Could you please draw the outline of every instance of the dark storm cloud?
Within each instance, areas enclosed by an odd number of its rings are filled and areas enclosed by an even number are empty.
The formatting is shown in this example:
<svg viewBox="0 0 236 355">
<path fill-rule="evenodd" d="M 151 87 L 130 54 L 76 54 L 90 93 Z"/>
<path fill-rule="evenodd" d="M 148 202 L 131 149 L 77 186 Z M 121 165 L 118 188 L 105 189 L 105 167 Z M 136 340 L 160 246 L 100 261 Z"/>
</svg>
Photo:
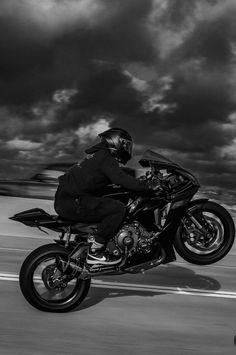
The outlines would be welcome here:
<svg viewBox="0 0 236 355">
<path fill-rule="evenodd" d="M 163 129 L 171 131 L 172 141 L 168 143 L 169 148 L 179 151 L 192 153 L 197 152 L 204 152 L 209 161 L 212 157 L 208 154 L 213 152 L 215 148 L 223 147 L 229 145 L 235 137 L 235 132 L 223 129 L 223 125 L 228 122 L 230 114 L 236 110 L 236 100 L 232 93 L 235 89 L 235 85 L 233 80 L 235 65 L 234 53 L 232 49 L 235 42 L 236 36 L 235 18 L 236 10 L 235 6 L 230 6 L 220 11 L 214 16 L 197 22 L 192 30 L 188 34 L 183 42 L 177 49 L 173 51 L 168 59 L 168 73 L 172 73 L 173 84 L 163 99 L 164 104 L 175 103 L 176 109 L 172 112 L 165 115 L 161 119 Z M 219 156 L 215 160 L 218 165 Z"/>
<path fill-rule="evenodd" d="M 179 27 L 183 27 L 185 24 L 186 18 L 187 20 L 189 16 L 193 15 L 196 7 L 196 3 L 200 1 L 198 0 L 191 0 L 193 1 L 185 0 L 180 0 L 182 1 L 174 0 L 169 0 L 168 2 L 167 0 L 168 6 L 168 11 L 166 11 L 163 15 L 160 20 L 164 26 L 168 25 L 175 28 L 179 29 Z"/>
<path fill-rule="evenodd" d="M 210 20 L 205 20 L 200 22 L 193 32 L 189 35 L 185 42 L 182 55 L 186 58 L 202 58 L 206 61 L 204 64 L 211 68 L 214 66 L 219 69 L 221 66 L 225 67 L 230 64 L 232 57 L 232 44 L 236 38 L 236 28 L 235 21 L 236 11 L 236 7 L 232 7 L 230 12 L 227 12 Z"/>
<path fill-rule="evenodd" d="M 17 14 L 4 17 L 4 11 L 0 19 L 0 48 L 1 52 L 0 61 L 0 104 L 5 105 L 30 103 L 39 99 L 42 94 L 45 98 L 49 92 L 57 87 L 54 82 L 53 73 L 53 55 L 50 47 L 47 43 L 29 35 L 35 29 L 30 23 L 21 25 L 18 20 Z M 14 11 L 14 5 L 12 10 Z M 0 10 L 1 12 L 1 3 Z"/>
<path fill-rule="evenodd" d="M 186 152 L 205 151 L 206 153 L 217 147 L 226 145 L 233 137 L 230 132 L 221 132 L 220 123 L 227 122 L 228 116 L 235 108 L 232 100 L 230 80 L 232 53 L 231 43 L 234 38 L 233 23 L 233 17 L 228 11 L 207 20 L 196 21 L 194 28 L 188 35 L 182 45 L 168 57 L 164 59 L 168 64 L 167 68 L 159 60 L 160 68 L 164 68 L 162 74 L 172 75 L 173 83 L 170 89 L 163 98 L 162 103 L 169 105 L 173 104 L 177 107 L 173 112 L 164 114 L 156 110 L 151 114 L 144 111 L 143 106 L 146 96 L 131 86 L 131 80 L 118 68 L 94 68 L 81 80 L 77 82 L 78 94 L 74 96 L 72 102 L 67 108 L 67 114 L 60 122 L 62 126 L 66 122 L 74 128 L 79 121 L 85 123 L 87 118 L 103 112 L 109 112 L 113 114 L 117 124 L 131 129 L 141 142 L 146 142 L 146 136 L 149 136 L 150 142 L 155 142 L 158 135 L 154 130 L 161 131 L 162 138 L 166 132 L 165 139 L 158 140 L 163 146 Z M 100 50 L 96 47 L 96 43 L 101 44 L 101 40 L 90 40 L 90 34 L 88 30 L 87 36 L 88 42 L 82 43 L 75 32 L 71 38 L 83 49 L 82 53 L 87 53 L 88 44 L 95 43 L 94 52 L 98 54 L 99 58 L 116 61 L 120 64 L 126 60 L 133 60 L 132 56 L 125 57 L 125 53 L 116 53 L 123 47 L 116 44 L 115 50 L 106 51 L 106 43 Z M 183 26 L 183 21 L 194 17 L 193 7 L 189 7 L 189 1 L 181 2 L 180 11 L 176 11 L 177 1 L 169 1 L 169 5 L 162 20 L 169 23 L 171 27 Z M 148 63 L 149 55 L 155 63 L 158 57 L 154 56 L 150 45 L 146 57 L 140 58 Z M 117 37 L 121 40 L 123 31 L 129 33 L 130 28 L 116 25 L 120 31 Z M 95 36 L 100 39 L 102 31 Z M 124 41 L 125 45 L 133 41 Z M 117 14 L 117 18 L 120 22 L 121 17 Z M 222 66 L 218 71 L 219 62 Z M 217 2 L 204 2 L 210 4 Z M 209 67 L 211 63 L 216 66 Z M 139 58 L 136 53 L 134 58 Z M 132 48 L 128 55 L 132 54 Z"/>
<path fill-rule="evenodd" d="M 26 10 L 25 22 L 21 19 L 23 9 L 27 10 L 27 1 L 22 2 L 21 16 L 16 12 L 17 2 L 12 0 L 8 7 L 14 12 L 9 16 L 0 16 L 0 48 L 1 52 L 0 65 L 0 104 L 28 104 L 50 97 L 56 89 L 73 86 L 78 77 L 85 77 L 96 65 L 96 60 L 103 60 L 121 63 L 132 61 L 150 62 L 154 60 L 155 54 L 145 23 L 145 19 L 151 10 L 151 1 L 144 1 L 137 0 L 134 8 L 132 0 L 127 1 L 122 4 L 117 0 L 112 1 L 103 0 L 96 3 L 103 5 L 106 12 L 105 20 L 100 23 L 99 18 L 94 18 L 92 23 L 79 19 L 77 23 L 70 24 L 68 19 L 68 25 L 58 29 L 48 30 L 48 36 L 30 20 L 29 15 Z"/>
<path fill-rule="evenodd" d="M 44 157 L 51 152 L 51 156 L 55 156 L 54 146 L 62 151 L 62 156 L 67 154 L 67 144 L 63 140 L 64 133 L 58 138 L 64 143 L 64 147 L 54 142 L 53 135 L 64 132 L 68 132 L 73 136 L 73 131 L 82 125 L 95 120 L 92 115 L 105 109 L 107 99 L 108 110 L 113 111 L 113 105 L 121 111 L 135 106 L 138 102 L 135 91 L 128 88 L 129 80 L 118 70 L 101 70 L 101 66 L 110 68 L 110 61 L 115 69 L 123 63 L 136 60 L 148 63 L 156 58 L 155 51 L 146 26 L 144 22 L 152 7 L 152 1 L 136 1 L 134 8 L 133 1 L 127 1 L 123 3 L 119 1 L 66 1 L 58 3 L 52 0 L 46 0 L 41 2 L 24 0 L 20 2 L 12 0 L 0 2 L 0 83 L 1 127 L 0 134 L 3 140 L 10 140 L 16 138 L 45 143 L 47 149 L 40 151 Z M 76 98 L 83 101 L 82 105 L 76 104 L 74 99 L 71 105 L 56 105 L 51 99 L 56 90 L 74 88 L 80 90 Z M 104 86 L 104 96 L 100 106 L 96 96 L 101 91 Z M 91 95 L 94 95 L 95 107 L 90 107 Z M 6 143 L 6 151 L 12 159 L 12 153 Z M 88 86 L 93 85 L 97 79 L 96 88 L 97 92 Z M 32 151 L 32 158 L 40 159 L 39 154 L 37 158 Z M 47 12 L 42 6 L 50 6 Z M 101 93 L 98 99 L 102 99 Z"/>
<path fill-rule="evenodd" d="M 224 129 L 224 124 L 228 123 L 230 114 L 236 110 L 236 101 L 232 94 L 236 88 L 233 79 L 235 72 L 235 60 L 233 48 L 236 33 L 235 22 L 235 5 L 230 0 L 224 4 L 214 1 L 202 1 L 194 2 L 184 1 L 180 2 L 171 0 L 166 2 L 165 12 L 157 18 L 163 23 L 159 29 L 163 31 L 163 37 L 168 42 L 169 31 L 173 32 L 174 41 L 172 50 L 167 46 L 168 50 L 161 63 L 159 62 L 159 74 L 171 76 L 172 82 L 160 100 L 160 104 L 174 107 L 174 109 L 164 111 L 157 109 L 147 115 L 143 115 L 143 125 L 149 125 L 149 133 L 147 128 L 137 133 L 138 140 L 144 144 L 147 136 L 151 145 L 170 150 L 177 155 L 181 153 L 185 154 L 184 162 L 189 164 L 186 154 L 193 155 L 197 153 L 203 154 L 200 160 L 195 159 L 195 165 L 199 165 L 200 171 L 202 160 L 213 161 L 219 171 L 223 167 L 219 165 L 220 153 L 220 148 L 230 145 L 235 137 L 235 130 Z M 226 161 L 230 167 L 233 161 Z"/>
<path fill-rule="evenodd" d="M 175 131 L 176 138 L 170 142 L 170 147 L 179 150 L 192 152 L 203 151 L 208 152 L 216 147 L 227 145 L 234 137 L 234 132 L 223 130 L 221 125 L 228 122 L 229 114 L 236 109 L 235 103 L 231 98 L 231 89 L 229 83 L 226 79 L 225 75 L 218 75 L 200 72 L 197 74 L 187 72 L 187 74 L 180 73 L 174 77 L 174 82 L 171 89 L 163 100 L 165 104 L 175 103 L 176 107 L 175 111 L 161 116 L 161 128 L 167 131 Z"/>
<path fill-rule="evenodd" d="M 166 5 L 166 11 L 162 15 L 160 19 L 161 23 L 165 26 L 169 26 L 177 30 L 186 26 L 189 21 L 195 21 L 198 16 L 200 10 L 205 12 L 213 10 L 215 5 L 221 4 L 223 2 L 220 0 L 180 0 L 182 1 L 176 0 L 167 0 L 164 2 Z"/>
<path fill-rule="evenodd" d="M 75 157 L 80 146 L 76 139 L 76 132 L 79 128 L 94 124 L 102 117 L 112 117 L 112 125 L 121 126 L 131 131 L 139 148 L 150 146 L 157 150 L 162 149 L 177 157 L 180 162 L 211 179 L 223 169 L 226 171 L 225 179 L 230 182 L 234 172 L 230 167 L 233 161 L 226 157 L 223 166 L 219 161 L 221 154 L 220 149 L 231 144 L 235 136 L 235 132 L 223 126 L 229 122 L 229 115 L 236 110 L 233 93 L 235 89 L 233 80 L 235 60 L 233 49 L 236 37 L 235 20 L 235 6 L 234 1 L 190 0 L 131 0 L 63 1 L 45 0 L 41 2 L 26 0 L 19 2 L 15 0 L 0 2 L 0 105 L 4 107 L 5 113 L 1 112 L 2 139 L 10 140 L 15 138 L 43 143 L 38 151 L 24 156 L 25 160 L 55 157 L 62 159 L 71 156 Z M 146 89 L 134 84 L 132 70 L 134 63 L 143 67 L 138 76 L 149 70 L 149 81 Z M 52 98 L 56 91 L 61 89 L 75 89 L 74 93 L 69 100 L 62 104 L 56 102 Z M 164 90 L 159 83 L 163 77 L 171 78 L 169 88 Z M 156 100 L 156 107 L 147 109 L 148 99 Z M 6 130 L 8 120 L 10 129 Z M 125 70 L 129 67 L 130 75 Z"/>
<path fill-rule="evenodd" d="M 64 51 L 78 55 L 90 60 L 93 59 L 109 61 L 119 64 L 132 61 L 150 62 L 154 62 L 156 58 L 156 54 L 145 22 L 152 8 L 152 1 L 143 1 L 139 0 L 135 1 L 135 6 L 132 0 L 121 2 L 118 0 L 109 1 L 105 0 L 101 2 L 105 5 L 107 13 L 111 14 L 106 18 L 105 22 L 94 27 L 88 27 L 80 26 L 66 33 L 55 42 L 60 47 L 61 45 Z"/>
<path fill-rule="evenodd" d="M 78 93 L 72 98 L 70 108 L 79 108 L 86 109 L 90 107 L 91 111 L 100 112 L 110 112 L 122 115 L 123 114 L 129 115 L 129 114 L 133 115 L 140 110 L 141 98 L 141 94 L 131 86 L 131 79 L 119 70 L 113 68 L 109 69 L 99 70 L 92 74 L 86 81 L 79 83 L 78 89 Z"/>
<path fill-rule="evenodd" d="M 18 155 L 18 151 L 15 149 L 11 149 L 10 147 L 10 149 L 5 146 L 5 144 L 2 144 L 0 141 L 0 158 L 2 161 L 9 160 L 16 158 Z"/>
</svg>

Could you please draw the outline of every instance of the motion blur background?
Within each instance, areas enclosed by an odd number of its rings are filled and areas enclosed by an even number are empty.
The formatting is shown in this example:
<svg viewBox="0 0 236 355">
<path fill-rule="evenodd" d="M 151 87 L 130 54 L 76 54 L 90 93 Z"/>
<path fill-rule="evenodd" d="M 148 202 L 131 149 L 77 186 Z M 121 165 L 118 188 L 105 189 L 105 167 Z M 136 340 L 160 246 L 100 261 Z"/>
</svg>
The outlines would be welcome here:
<svg viewBox="0 0 236 355">
<path fill-rule="evenodd" d="M 235 96 L 236 70 L 236 4 L 234 0 L 221 1 L 217 0 L 129 0 L 125 1 L 111 0 L 1 0 L 0 8 L 0 179 L 29 179 L 46 166 L 52 163 L 76 162 L 82 158 L 85 146 L 92 144 L 98 133 L 112 126 L 120 126 L 130 131 L 135 141 L 135 157 L 131 163 L 131 167 L 137 167 L 138 156 L 147 148 L 153 149 L 183 165 L 197 175 L 203 187 L 202 192 L 224 204 L 235 214 L 236 128 L 236 100 Z"/>
</svg>

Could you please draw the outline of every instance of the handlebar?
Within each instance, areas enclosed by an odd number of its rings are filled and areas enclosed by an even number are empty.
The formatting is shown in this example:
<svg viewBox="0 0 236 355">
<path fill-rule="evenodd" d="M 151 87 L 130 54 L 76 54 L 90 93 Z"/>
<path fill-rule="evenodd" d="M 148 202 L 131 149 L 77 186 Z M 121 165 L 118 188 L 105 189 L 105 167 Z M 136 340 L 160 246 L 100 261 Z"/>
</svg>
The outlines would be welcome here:
<svg viewBox="0 0 236 355">
<path fill-rule="evenodd" d="M 165 180 L 166 179 L 161 179 L 154 174 L 153 173 L 152 171 L 147 171 L 145 175 L 140 176 L 139 179 L 153 184 L 153 185 L 157 187 L 156 196 L 161 195 L 159 196 L 163 195 L 162 196 L 169 193 L 169 187 L 166 185 Z"/>
</svg>

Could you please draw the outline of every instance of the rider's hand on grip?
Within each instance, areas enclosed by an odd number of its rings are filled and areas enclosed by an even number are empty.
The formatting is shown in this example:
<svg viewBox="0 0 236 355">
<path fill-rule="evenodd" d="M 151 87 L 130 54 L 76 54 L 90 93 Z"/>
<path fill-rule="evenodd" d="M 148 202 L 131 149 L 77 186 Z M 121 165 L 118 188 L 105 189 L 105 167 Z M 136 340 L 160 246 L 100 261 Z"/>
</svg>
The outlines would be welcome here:
<svg viewBox="0 0 236 355">
<path fill-rule="evenodd" d="M 150 182 L 149 184 L 150 188 L 152 191 L 154 195 L 155 196 L 160 198 L 164 198 L 166 197 L 166 193 L 164 189 L 159 185 L 153 182 Z"/>
</svg>

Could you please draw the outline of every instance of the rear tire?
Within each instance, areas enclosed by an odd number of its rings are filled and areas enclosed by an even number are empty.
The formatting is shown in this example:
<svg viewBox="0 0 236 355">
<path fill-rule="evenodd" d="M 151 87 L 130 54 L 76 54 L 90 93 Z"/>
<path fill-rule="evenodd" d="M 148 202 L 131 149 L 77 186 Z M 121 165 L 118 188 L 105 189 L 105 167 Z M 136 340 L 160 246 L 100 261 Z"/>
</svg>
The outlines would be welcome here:
<svg viewBox="0 0 236 355">
<path fill-rule="evenodd" d="M 38 248 L 28 255 L 22 265 L 19 277 L 20 287 L 23 295 L 28 302 L 34 307 L 40 310 L 50 312 L 67 312 L 77 307 L 84 299 L 87 296 L 90 286 L 91 279 L 82 280 L 76 278 L 72 280 L 70 285 L 68 284 L 65 288 L 58 291 L 55 289 L 51 289 L 46 286 L 42 278 L 46 268 L 55 267 L 54 261 L 58 256 L 66 258 L 68 254 L 67 250 L 61 246 L 54 244 L 47 244 L 49 245 L 44 245 Z M 40 271 L 40 265 L 45 263 L 45 267 Z"/>
<path fill-rule="evenodd" d="M 186 235 L 185 228 L 182 221 L 177 231 L 174 242 L 174 245 L 177 252 L 182 258 L 188 262 L 199 265 L 208 265 L 216 262 L 222 259 L 230 250 L 234 242 L 235 236 L 235 228 L 233 220 L 231 216 L 225 208 L 214 202 L 209 201 L 202 205 L 196 205 L 190 209 L 193 216 L 197 218 L 198 212 L 209 214 L 215 217 L 216 224 L 221 225 L 222 232 L 221 240 L 220 238 L 217 245 L 217 241 L 212 242 L 212 249 L 207 250 L 207 248 L 199 248 L 195 247 L 186 240 L 185 235 Z M 208 217 L 208 221 L 214 225 L 214 217 Z M 184 218 L 189 219 L 186 215 Z"/>
</svg>

